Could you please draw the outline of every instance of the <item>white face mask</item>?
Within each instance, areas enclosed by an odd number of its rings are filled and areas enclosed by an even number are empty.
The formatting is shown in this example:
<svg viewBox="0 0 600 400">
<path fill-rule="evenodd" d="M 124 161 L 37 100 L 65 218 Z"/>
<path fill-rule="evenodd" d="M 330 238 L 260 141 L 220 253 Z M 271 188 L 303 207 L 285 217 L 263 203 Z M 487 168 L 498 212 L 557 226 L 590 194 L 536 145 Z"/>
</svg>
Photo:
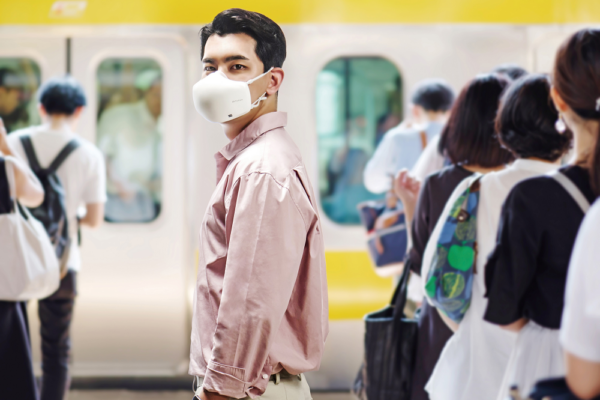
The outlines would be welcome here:
<svg viewBox="0 0 600 400">
<path fill-rule="evenodd" d="M 267 99 L 265 91 L 253 104 L 251 97 L 249 85 L 264 76 L 274 68 L 272 68 L 264 73 L 246 82 L 235 81 L 228 79 L 226 75 L 220 71 L 216 71 L 197 82 L 193 87 L 193 99 L 194 105 L 198 113 L 211 122 L 222 123 L 229 121 L 244 115 L 254 108 L 258 107 L 260 102 Z"/>
</svg>

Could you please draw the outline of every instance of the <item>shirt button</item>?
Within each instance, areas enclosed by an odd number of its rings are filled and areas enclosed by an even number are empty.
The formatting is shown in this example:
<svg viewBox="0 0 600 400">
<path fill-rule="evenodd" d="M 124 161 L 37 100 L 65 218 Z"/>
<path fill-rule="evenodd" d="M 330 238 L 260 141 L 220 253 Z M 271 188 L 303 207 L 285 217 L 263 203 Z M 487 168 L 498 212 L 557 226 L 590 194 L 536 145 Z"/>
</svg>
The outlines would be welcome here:
<svg viewBox="0 0 600 400">
<path fill-rule="evenodd" d="M 262 375 L 263 379 L 268 379 L 269 376 L 266 374 L 264 374 Z"/>
</svg>

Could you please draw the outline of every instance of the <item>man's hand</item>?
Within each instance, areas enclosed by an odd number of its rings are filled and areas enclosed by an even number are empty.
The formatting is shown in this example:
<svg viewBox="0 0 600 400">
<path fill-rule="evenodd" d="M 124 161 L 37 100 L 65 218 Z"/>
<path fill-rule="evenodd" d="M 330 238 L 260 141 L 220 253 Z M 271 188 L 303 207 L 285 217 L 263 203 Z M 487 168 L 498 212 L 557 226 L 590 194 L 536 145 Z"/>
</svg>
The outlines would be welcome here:
<svg viewBox="0 0 600 400">
<path fill-rule="evenodd" d="M 217 393 L 211 392 L 205 391 L 207 390 L 202 390 L 200 393 L 200 400 L 229 400 L 229 397 L 221 395 Z"/>
</svg>

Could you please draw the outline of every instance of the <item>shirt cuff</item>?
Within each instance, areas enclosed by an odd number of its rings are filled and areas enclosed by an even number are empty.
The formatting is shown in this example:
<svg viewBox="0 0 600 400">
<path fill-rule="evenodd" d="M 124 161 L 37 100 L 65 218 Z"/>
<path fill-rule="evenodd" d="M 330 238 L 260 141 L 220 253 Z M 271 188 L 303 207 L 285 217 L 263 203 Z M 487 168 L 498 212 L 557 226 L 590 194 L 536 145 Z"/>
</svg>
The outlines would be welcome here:
<svg viewBox="0 0 600 400">
<path fill-rule="evenodd" d="M 213 361 L 209 361 L 203 383 L 203 389 L 211 392 L 215 392 L 221 395 L 239 399 L 249 396 L 246 392 L 245 369 L 224 365 Z"/>
</svg>

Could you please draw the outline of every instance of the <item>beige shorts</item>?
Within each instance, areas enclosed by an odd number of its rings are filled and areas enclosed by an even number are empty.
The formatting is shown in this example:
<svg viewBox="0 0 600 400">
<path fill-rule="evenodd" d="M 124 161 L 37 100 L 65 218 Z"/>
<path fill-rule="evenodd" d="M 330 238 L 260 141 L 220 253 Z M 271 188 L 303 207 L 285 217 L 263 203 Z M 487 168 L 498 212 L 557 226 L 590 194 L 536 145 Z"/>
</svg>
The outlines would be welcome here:
<svg viewBox="0 0 600 400">
<path fill-rule="evenodd" d="M 304 374 L 296 375 L 289 375 L 284 371 L 280 374 L 276 374 L 274 378 L 269 380 L 266 390 L 259 398 L 265 400 L 312 400 L 309 386 L 305 378 Z M 197 384 L 196 397 L 199 398 L 199 394 L 202 389 L 203 377 L 197 377 Z M 246 397 L 241 400 L 250 400 L 250 397 Z"/>
</svg>

